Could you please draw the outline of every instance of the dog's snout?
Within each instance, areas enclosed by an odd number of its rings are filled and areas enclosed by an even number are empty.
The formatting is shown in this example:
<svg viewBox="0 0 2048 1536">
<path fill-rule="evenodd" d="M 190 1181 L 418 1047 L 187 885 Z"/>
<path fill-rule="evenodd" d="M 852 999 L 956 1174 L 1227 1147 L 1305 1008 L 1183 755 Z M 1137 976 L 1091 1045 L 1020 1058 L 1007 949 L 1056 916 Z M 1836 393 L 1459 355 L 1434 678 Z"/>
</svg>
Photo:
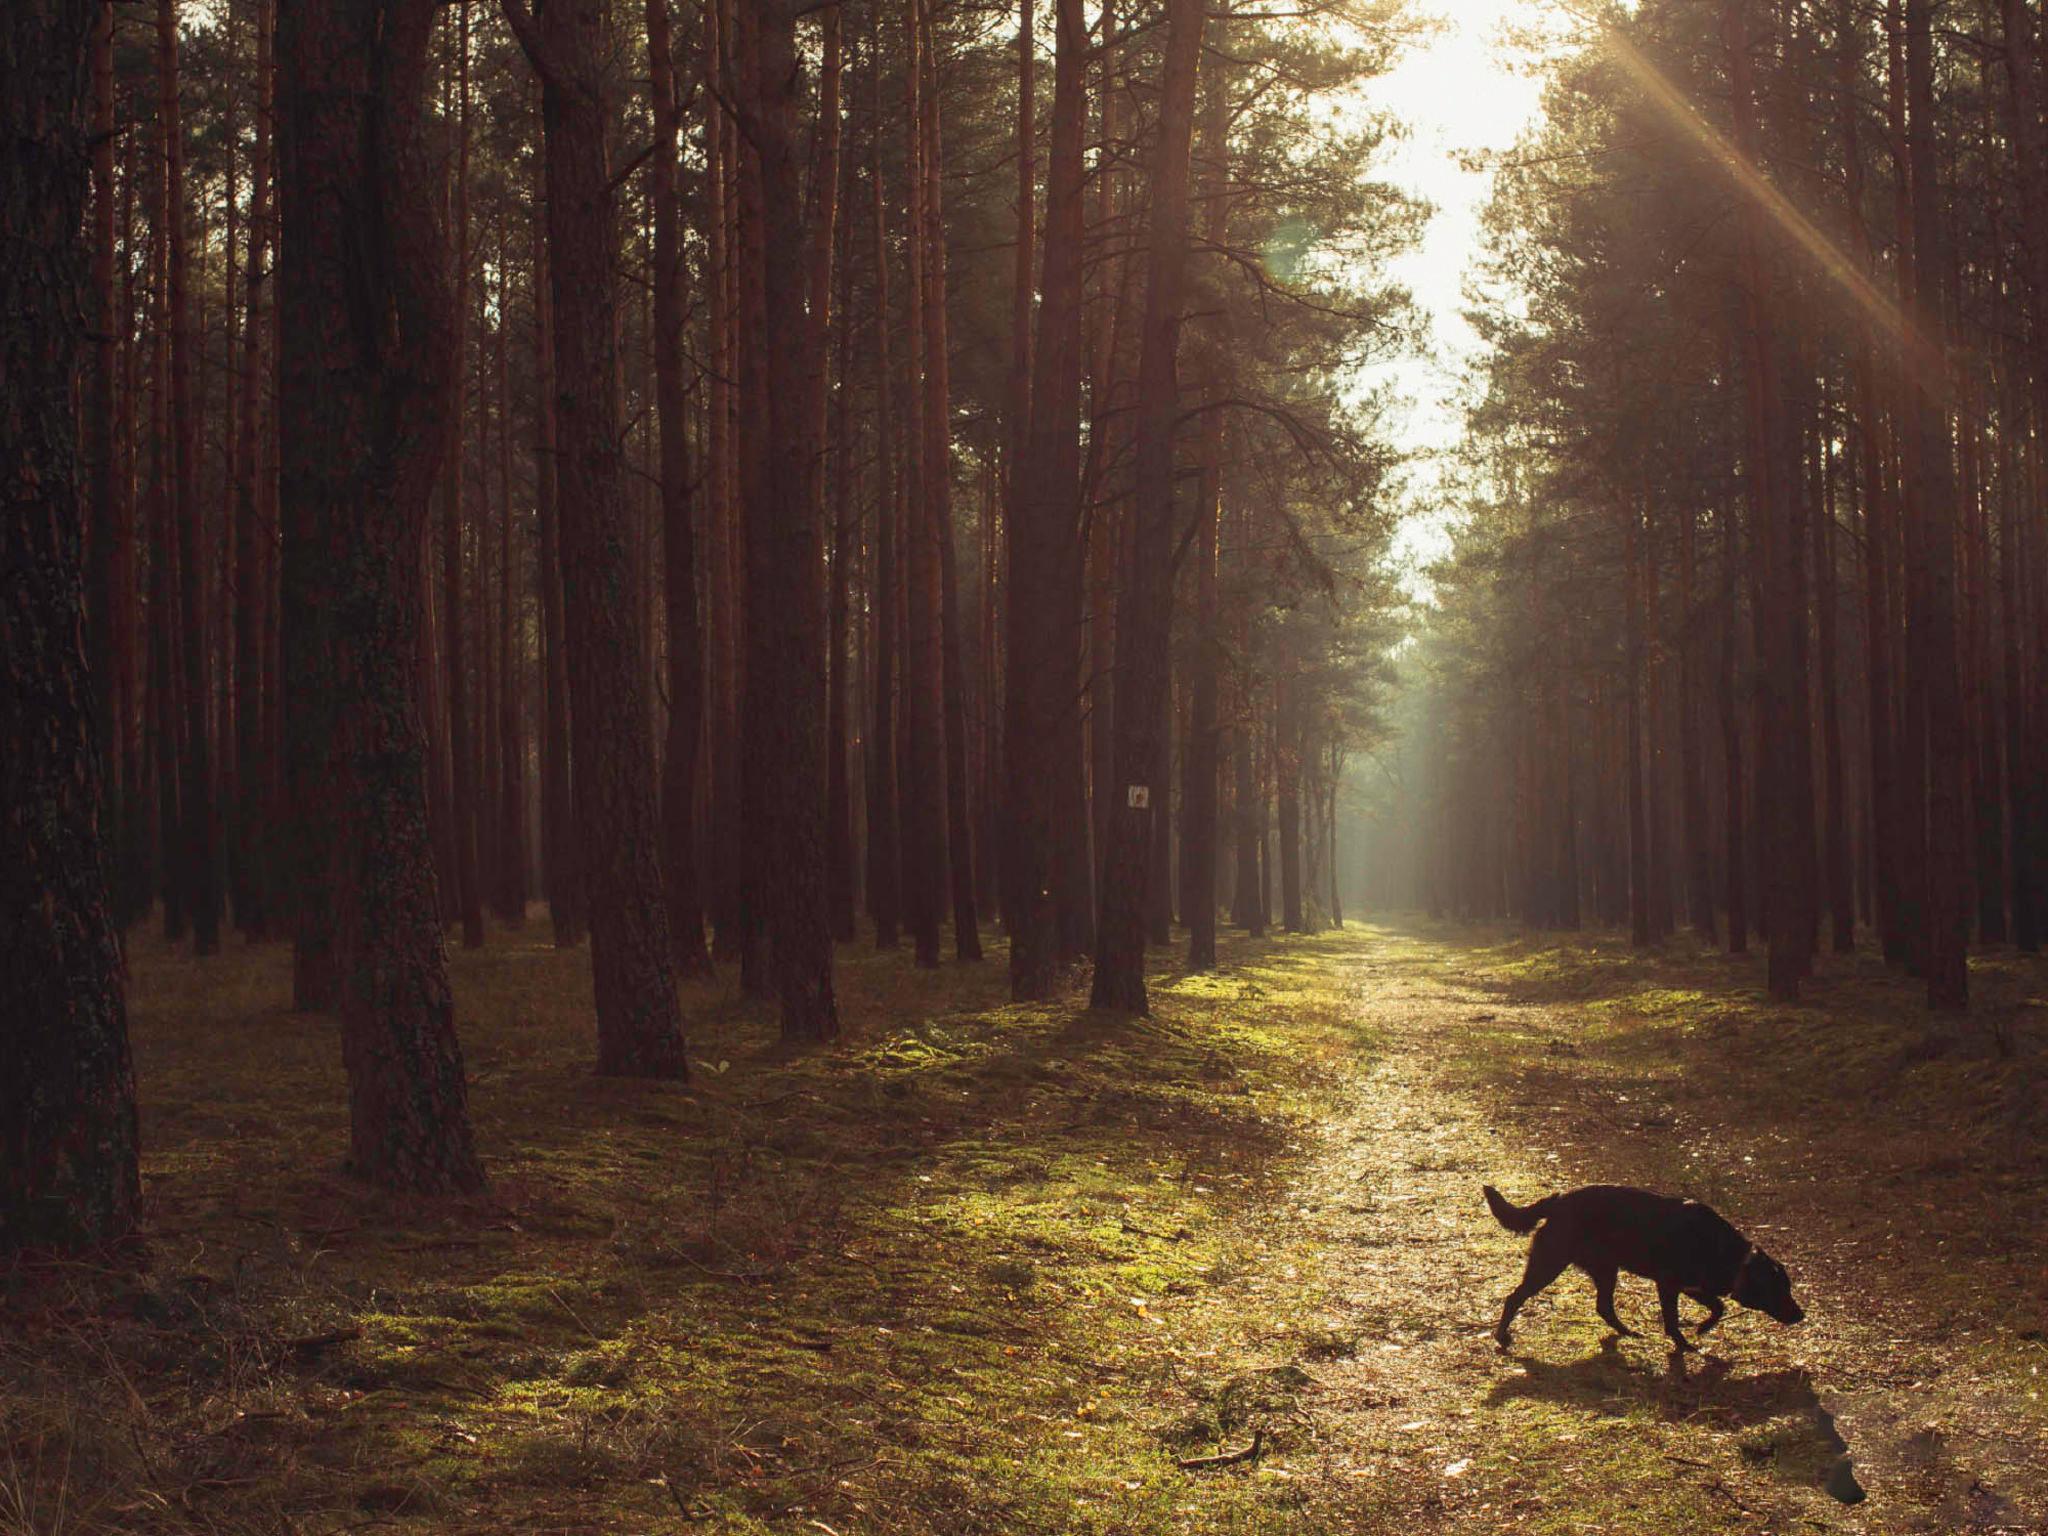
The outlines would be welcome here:
<svg viewBox="0 0 2048 1536">
<path fill-rule="evenodd" d="M 1798 1324 L 1804 1321 L 1806 1315 L 1802 1307 L 1794 1302 L 1789 1304 L 1787 1312 L 1783 1319 L 1786 1324 L 1791 1325 Z"/>
</svg>

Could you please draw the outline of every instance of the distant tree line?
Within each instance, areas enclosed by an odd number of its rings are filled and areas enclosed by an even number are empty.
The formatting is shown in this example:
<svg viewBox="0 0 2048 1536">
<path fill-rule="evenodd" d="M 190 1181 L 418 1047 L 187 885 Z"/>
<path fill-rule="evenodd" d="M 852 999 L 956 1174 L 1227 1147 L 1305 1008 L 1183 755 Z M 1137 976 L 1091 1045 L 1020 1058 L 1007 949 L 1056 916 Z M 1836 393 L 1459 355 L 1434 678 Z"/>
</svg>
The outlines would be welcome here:
<svg viewBox="0 0 2048 1536">
<path fill-rule="evenodd" d="M 1412 664 L 1420 692 L 1408 753 L 1431 787 L 1414 798 L 1413 890 L 1434 907 L 1552 928 L 1621 923 L 1645 946 L 1686 925 L 1734 950 L 1767 943 L 1771 994 L 1793 1000 L 1820 952 L 1869 943 L 1919 978 L 1934 1009 L 1966 1006 L 1970 939 L 2039 950 L 2048 906 L 2048 524 L 2041 518 L 2048 397 L 2048 138 L 2038 17 L 2021 0 L 1647 3 L 1598 25 L 1557 63 L 1544 127 L 1506 159 L 1491 219 L 1495 279 L 1527 293 L 1526 312 L 1487 311 L 1491 363 L 1472 416 L 1456 550 L 1435 573 L 1437 615 Z"/>
</svg>

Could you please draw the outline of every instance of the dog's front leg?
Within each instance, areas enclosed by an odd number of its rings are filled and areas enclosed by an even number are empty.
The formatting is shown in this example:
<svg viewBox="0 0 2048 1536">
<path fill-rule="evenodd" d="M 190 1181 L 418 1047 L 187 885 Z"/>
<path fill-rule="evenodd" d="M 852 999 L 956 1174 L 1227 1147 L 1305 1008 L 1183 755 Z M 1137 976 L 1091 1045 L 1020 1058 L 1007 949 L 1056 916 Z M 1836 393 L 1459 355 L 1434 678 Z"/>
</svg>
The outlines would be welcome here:
<svg viewBox="0 0 2048 1536">
<path fill-rule="evenodd" d="M 1674 1353 L 1694 1352 L 1695 1346 L 1683 1335 L 1678 1314 L 1679 1288 L 1671 1282 L 1661 1279 L 1657 1282 L 1661 1314 L 1664 1330 L 1672 1342 Z"/>
<path fill-rule="evenodd" d="M 1719 1296 L 1695 1293 L 1695 1298 L 1708 1309 L 1708 1316 L 1701 1321 L 1696 1330 L 1696 1335 L 1702 1339 L 1721 1322 L 1726 1310 L 1725 1302 Z"/>
</svg>

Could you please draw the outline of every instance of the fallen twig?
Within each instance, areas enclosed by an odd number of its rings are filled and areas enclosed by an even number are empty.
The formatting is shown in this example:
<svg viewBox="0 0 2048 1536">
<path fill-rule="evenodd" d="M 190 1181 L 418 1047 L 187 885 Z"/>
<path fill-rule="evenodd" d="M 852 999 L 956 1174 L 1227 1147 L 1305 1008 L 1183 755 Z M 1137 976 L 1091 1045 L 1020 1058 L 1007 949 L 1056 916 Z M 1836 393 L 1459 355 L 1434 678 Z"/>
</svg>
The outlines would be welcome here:
<svg viewBox="0 0 2048 1536">
<path fill-rule="evenodd" d="M 1177 1466 L 1183 1470 L 1208 1470 L 1253 1461 L 1259 1458 L 1263 1451 L 1264 1433 L 1262 1429 L 1254 1432 L 1251 1442 L 1242 1448 L 1211 1455 L 1178 1459 Z"/>
</svg>

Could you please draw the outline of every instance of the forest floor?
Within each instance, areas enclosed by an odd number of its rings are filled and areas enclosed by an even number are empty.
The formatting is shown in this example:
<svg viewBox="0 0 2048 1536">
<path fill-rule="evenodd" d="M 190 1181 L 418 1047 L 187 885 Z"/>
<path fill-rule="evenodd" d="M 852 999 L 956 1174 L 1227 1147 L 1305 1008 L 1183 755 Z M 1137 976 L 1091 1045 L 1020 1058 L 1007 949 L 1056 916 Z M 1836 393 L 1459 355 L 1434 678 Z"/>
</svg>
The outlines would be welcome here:
<svg viewBox="0 0 2048 1536">
<path fill-rule="evenodd" d="M 720 986 L 690 993 L 694 1082 L 661 1086 L 595 1078 L 586 954 L 552 951 L 542 922 L 452 957 L 475 1116 L 494 1187 L 479 1201 L 424 1205 L 372 1195 L 338 1173 L 346 1110 L 333 1025 L 287 1012 L 288 955 L 273 945 L 199 963 L 137 936 L 132 991 L 151 1239 L 137 1269 L 78 1264 L 0 1277 L 0 1533 L 867 1533 L 1576 1532 L 2043 1532 L 2048 1512 L 2048 971 L 2004 957 L 1979 958 L 1976 1015 L 1932 1024 L 1875 961 L 1828 959 L 1805 1007 L 1766 1006 L 1757 965 L 1678 942 L 1648 958 L 1601 939 L 1560 945 L 1415 920 L 1280 942 L 1231 941 L 1213 977 L 1158 973 L 1152 1021 L 1004 1003 L 1004 957 L 919 974 L 906 956 L 842 952 L 847 1039 L 830 1052 L 785 1053 L 767 1013 Z M 1482 1180 L 1521 1200 L 1566 1184 L 1639 1182 L 1705 1197 L 1788 1264 L 1810 1321 L 1792 1330 L 1738 1309 L 1681 1372 L 1654 1336 L 1605 1346 L 1585 1281 L 1570 1275 L 1524 1312 L 1510 1356 L 1489 1335 L 1522 1248 L 1485 1214 Z M 1654 1334 L 1650 1287 L 1624 1281 L 1622 1315 Z M 1257 1442 L 1256 1459 L 1182 1466 Z"/>
</svg>

